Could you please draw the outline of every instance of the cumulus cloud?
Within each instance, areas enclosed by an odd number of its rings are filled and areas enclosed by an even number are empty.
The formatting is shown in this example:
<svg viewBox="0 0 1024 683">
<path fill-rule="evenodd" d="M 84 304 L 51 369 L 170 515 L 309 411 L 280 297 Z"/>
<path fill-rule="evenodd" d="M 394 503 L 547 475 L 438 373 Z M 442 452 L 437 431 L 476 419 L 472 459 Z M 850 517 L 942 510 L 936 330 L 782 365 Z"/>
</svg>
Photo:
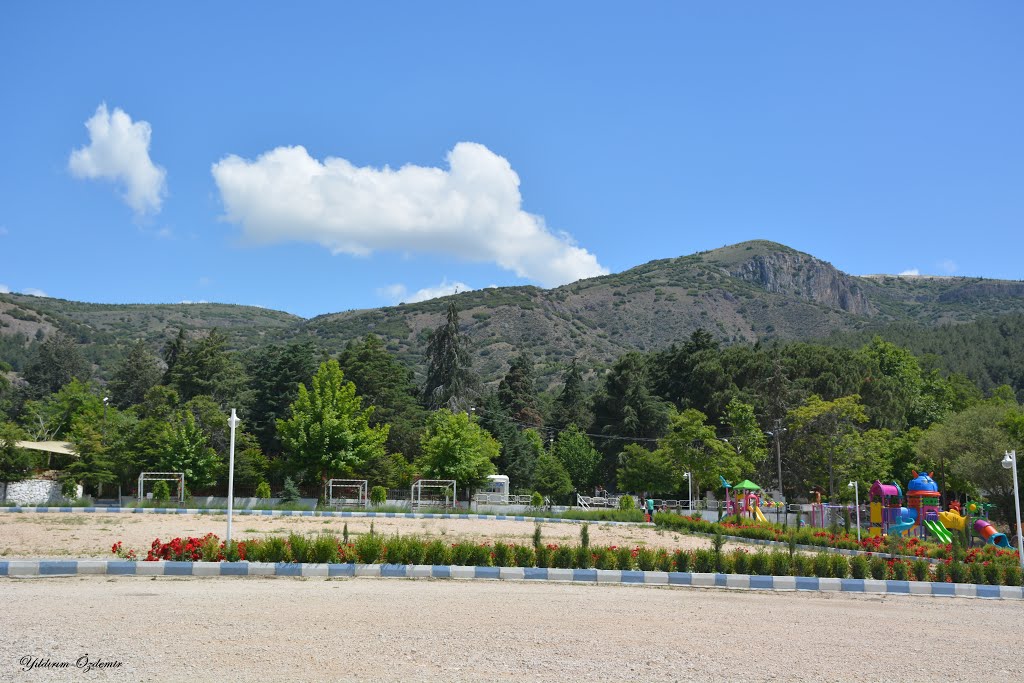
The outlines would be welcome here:
<svg viewBox="0 0 1024 683">
<path fill-rule="evenodd" d="M 938 265 L 945 272 L 951 274 L 955 273 L 958 269 L 958 265 L 951 259 L 945 259 L 940 261 Z"/>
<path fill-rule="evenodd" d="M 240 225 L 245 235 L 257 244 L 294 240 L 318 243 L 338 254 L 367 255 L 377 250 L 450 254 L 469 261 L 491 263 L 548 287 L 607 273 L 593 254 L 578 246 L 568 234 L 549 230 L 542 217 L 523 211 L 518 177 L 507 160 L 478 143 L 459 142 L 447 155 L 448 169 L 407 165 L 398 169 L 359 167 L 342 158 L 314 159 L 302 146 L 274 148 L 253 161 L 230 155 L 211 166 L 223 202 L 226 220 Z"/>
<path fill-rule="evenodd" d="M 35 288 L 26 288 L 21 290 L 21 294 L 37 297 L 48 297 L 47 293 L 42 290 Z"/>
<path fill-rule="evenodd" d="M 903 271 L 898 274 L 900 276 L 920 276 L 920 271 L 916 268 L 911 268 Z"/>
<path fill-rule="evenodd" d="M 409 295 L 406 285 L 398 283 L 386 286 L 377 290 L 378 295 L 396 302 L 415 303 L 450 295 L 460 292 L 471 291 L 473 288 L 459 281 L 449 282 L 446 277 L 439 285 L 420 289 Z"/>
<path fill-rule="evenodd" d="M 149 155 L 151 132 L 150 124 L 145 121 L 133 122 L 129 115 L 117 107 L 110 113 L 103 102 L 91 118 L 85 123 L 90 139 L 89 145 L 73 151 L 68 162 L 69 169 L 76 178 L 110 180 L 124 186 L 123 200 L 138 214 L 159 212 L 166 189 L 166 173 L 164 169 L 154 164 Z"/>
</svg>

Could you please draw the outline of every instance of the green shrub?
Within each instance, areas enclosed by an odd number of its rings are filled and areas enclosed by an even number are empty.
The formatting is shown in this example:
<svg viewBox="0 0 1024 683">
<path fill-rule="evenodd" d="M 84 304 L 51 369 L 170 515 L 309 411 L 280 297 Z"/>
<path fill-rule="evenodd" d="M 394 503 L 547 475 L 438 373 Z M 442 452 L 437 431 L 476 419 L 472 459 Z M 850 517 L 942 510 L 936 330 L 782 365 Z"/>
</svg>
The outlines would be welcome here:
<svg viewBox="0 0 1024 683">
<path fill-rule="evenodd" d="M 1002 584 L 1002 571 L 999 565 L 993 562 L 994 563 L 983 564 L 986 583 L 990 585 L 998 585 Z"/>
<path fill-rule="evenodd" d="M 920 558 L 913 561 L 912 570 L 914 579 L 918 581 L 927 581 L 930 577 L 930 564 L 925 560 Z"/>
<path fill-rule="evenodd" d="M 292 503 L 297 501 L 301 498 L 301 494 L 295 483 L 290 477 L 286 477 L 283 484 L 283 488 L 280 496 L 282 503 Z"/>
<path fill-rule="evenodd" d="M 153 486 L 152 491 L 154 501 L 162 503 L 168 501 L 170 497 L 170 489 L 167 481 L 161 480 L 157 480 Z"/>
<path fill-rule="evenodd" d="M 755 575 L 769 575 L 771 572 L 771 559 L 769 554 L 762 549 L 759 549 L 750 556 L 750 574 Z"/>
<path fill-rule="evenodd" d="M 673 562 L 674 570 L 678 572 L 689 572 L 692 565 L 692 556 L 690 552 L 685 550 L 676 550 L 673 556 Z"/>
<path fill-rule="evenodd" d="M 832 575 L 832 567 L 831 556 L 826 552 L 818 552 L 813 559 L 813 574 L 819 578 L 830 578 Z"/>
<path fill-rule="evenodd" d="M 893 576 L 895 580 L 905 581 L 909 579 L 910 575 L 910 570 L 908 564 L 905 562 L 897 560 L 893 566 Z"/>
<path fill-rule="evenodd" d="M 201 561 L 208 562 L 216 562 L 220 560 L 220 542 L 218 538 L 211 533 L 204 538 L 200 549 Z"/>
<path fill-rule="evenodd" d="M 751 556 L 744 548 L 736 548 L 731 552 L 732 563 L 735 573 L 740 574 L 751 574 Z"/>
<path fill-rule="evenodd" d="M 433 540 L 426 546 L 424 554 L 423 563 L 430 565 L 448 565 L 452 564 L 451 547 L 447 544 L 440 540 Z"/>
<path fill-rule="evenodd" d="M 658 571 L 668 572 L 672 570 L 672 558 L 665 549 L 659 549 L 656 551 L 655 566 Z"/>
<path fill-rule="evenodd" d="M 270 488 L 269 483 L 265 481 L 261 481 L 256 488 L 255 493 L 256 498 L 264 499 L 268 499 L 272 497 Z"/>
<path fill-rule="evenodd" d="M 514 566 L 514 547 L 502 542 L 496 541 L 493 549 L 494 557 L 494 565 L 500 567 L 509 567 Z"/>
<path fill-rule="evenodd" d="M 882 580 L 886 578 L 886 563 L 884 559 L 875 555 L 870 561 L 870 568 L 871 578 L 878 580 Z"/>
<path fill-rule="evenodd" d="M 870 565 L 866 557 L 859 555 L 853 557 L 850 561 L 850 572 L 853 579 L 864 579 L 868 577 L 870 570 Z"/>
<path fill-rule="evenodd" d="M 580 528 L 580 546 L 585 549 L 588 549 L 590 544 L 589 531 L 589 524 L 582 524 Z"/>
<path fill-rule="evenodd" d="M 565 545 L 556 548 L 552 555 L 552 566 L 556 568 L 572 568 L 575 557 L 575 551 L 572 547 Z"/>
<path fill-rule="evenodd" d="M 525 545 L 521 546 L 518 545 L 514 547 L 514 556 L 515 566 L 520 567 L 533 567 L 535 564 L 535 552 L 533 548 Z"/>
<path fill-rule="evenodd" d="M 492 566 L 492 558 L 491 556 L 492 550 L 490 546 L 486 544 L 473 544 L 470 553 L 469 558 L 471 566 Z"/>
<path fill-rule="evenodd" d="M 618 569 L 623 570 L 631 570 L 635 568 L 634 563 L 634 558 L 631 549 L 624 547 L 620 547 L 616 549 L 616 564 Z"/>
<path fill-rule="evenodd" d="M 291 555 L 294 562 L 307 562 L 307 549 L 309 544 L 307 538 L 299 534 L 293 533 L 289 535 L 287 542 L 291 549 Z"/>
<path fill-rule="evenodd" d="M 465 541 L 461 541 L 456 543 L 452 544 L 451 553 L 451 564 L 455 565 L 464 566 L 473 565 L 472 559 L 474 554 L 475 544 Z"/>
<path fill-rule="evenodd" d="M 348 545 L 349 541 L 349 531 L 347 522 L 345 522 L 343 526 L 343 544 Z"/>
<path fill-rule="evenodd" d="M 284 539 L 280 537 L 270 537 L 263 540 L 260 545 L 261 557 L 260 561 L 274 563 L 287 562 L 291 560 L 289 549 Z"/>
<path fill-rule="evenodd" d="M 544 498 L 540 493 L 535 491 L 531 496 L 531 501 L 530 505 L 535 508 L 544 508 Z"/>
<path fill-rule="evenodd" d="M 310 543 L 307 549 L 307 555 L 308 561 L 315 563 L 335 563 L 340 560 L 340 556 L 338 547 L 339 543 L 337 537 L 332 534 L 320 534 Z"/>
<path fill-rule="evenodd" d="M 415 537 L 406 538 L 405 553 L 405 563 L 413 565 L 423 564 L 426 548 L 425 542 Z"/>
<path fill-rule="evenodd" d="M 603 547 L 596 550 L 595 553 L 594 564 L 595 568 L 605 570 L 613 570 L 617 568 L 615 553 L 608 548 Z"/>
<path fill-rule="evenodd" d="M 535 523 L 535 526 L 533 534 L 533 545 L 535 550 L 540 547 L 541 547 L 543 543 L 542 538 L 542 527 L 540 523 Z"/>
<path fill-rule="evenodd" d="M 634 500 L 632 496 L 626 495 L 621 496 L 618 504 L 620 510 L 632 510 L 636 509 L 636 505 Z"/>
<path fill-rule="evenodd" d="M 373 564 L 379 562 L 384 548 L 384 540 L 378 535 L 373 532 L 359 535 L 356 539 L 354 545 L 355 554 L 359 562 L 365 564 Z"/>
<path fill-rule="evenodd" d="M 653 550 L 645 547 L 642 547 L 638 549 L 636 560 L 637 559 L 638 568 L 643 571 L 653 571 L 655 567 L 655 554 Z"/>
<path fill-rule="evenodd" d="M 937 582 L 946 582 L 949 576 L 949 572 L 948 565 L 944 563 L 940 563 L 935 566 L 934 579 Z"/>
<path fill-rule="evenodd" d="M 223 560 L 230 562 L 236 562 L 241 560 L 241 552 L 239 546 L 239 542 L 233 539 L 225 544 L 223 552 Z"/>
<path fill-rule="evenodd" d="M 387 489 L 382 486 L 373 486 L 370 492 L 370 503 L 375 506 L 386 504 L 387 494 Z"/>
<path fill-rule="evenodd" d="M 838 553 L 829 553 L 830 560 L 831 576 L 835 578 L 847 578 L 849 571 L 849 563 L 846 556 Z"/>
<path fill-rule="evenodd" d="M 593 565 L 593 555 L 591 551 L 588 547 L 578 546 L 575 550 L 574 564 L 576 568 L 585 569 L 590 569 Z"/>
<path fill-rule="evenodd" d="M 1021 586 L 1024 578 L 1024 573 L 1019 565 L 1015 564 L 1011 565 L 1007 565 L 1004 569 L 1003 580 L 1003 585 L 1012 586 Z"/>
<path fill-rule="evenodd" d="M 968 569 L 967 574 L 968 582 L 981 585 L 987 584 L 987 578 L 985 570 L 985 566 L 981 563 L 972 563 L 965 565 Z"/>
<path fill-rule="evenodd" d="M 793 567 L 795 576 L 808 577 L 815 575 L 814 566 L 814 559 L 810 556 L 803 554 L 794 555 L 794 563 Z"/>
<path fill-rule="evenodd" d="M 546 568 L 551 566 L 551 559 L 552 549 L 544 545 L 542 545 L 535 548 L 535 560 L 537 568 Z"/>
<path fill-rule="evenodd" d="M 701 548 L 694 551 L 693 564 L 693 571 L 696 573 L 708 573 L 714 571 L 715 559 L 713 550 Z"/>
<path fill-rule="evenodd" d="M 385 540 L 385 543 L 382 554 L 382 561 L 389 564 L 405 564 L 405 548 L 406 546 L 405 539 L 397 535 L 389 539 Z"/>
<path fill-rule="evenodd" d="M 792 575 L 792 558 L 787 551 L 773 550 L 770 555 L 771 574 L 775 576 L 788 576 Z"/>
<path fill-rule="evenodd" d="M 954 560 L 949 566 L 949 576 L 953 583 L 964 583 L 968 577 L 968 571 L 965 565 L 961 562 Z"/>
</svg>

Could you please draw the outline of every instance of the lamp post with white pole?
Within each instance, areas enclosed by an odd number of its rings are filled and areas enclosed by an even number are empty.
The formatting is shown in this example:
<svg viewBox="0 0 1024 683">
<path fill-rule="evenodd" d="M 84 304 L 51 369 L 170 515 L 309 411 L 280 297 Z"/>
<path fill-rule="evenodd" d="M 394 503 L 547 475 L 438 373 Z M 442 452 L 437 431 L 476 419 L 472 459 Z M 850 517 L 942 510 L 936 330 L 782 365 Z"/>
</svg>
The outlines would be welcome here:
<svg viewBox="0 0 1024 683">
<path fill-rule="evenodd" d="M 235 431 L 240 421 L 236 414 L 236 409 L 232 408 L 230 417 L 228 421 L 230 429 L 229 464 L 228 497 L 226 542 L 230 544 L 232 532 L 233 494 L 234 450 L 235 452 Z"/>
<path fill-rule="evenodd" d="M 693 508 L 692 491 L 692 480 L 690 472 L 685 472 L 683 476 L 687 480 L 688 484 L 688 507 L 692 515 Z"/>
<path fill-rule="evenodd" d="M 856 516 L 857 536 L 858 544 L 861 540 L 861 532 L 859 508 L 859 485 L 857 481 L 850 481 L 847 486 L 855 489 L 855 506 Z"/>
<path fill-rule="evenodd" d="M 1018 548 L 1018 555 L 1020 563 L 1024 568 L 1024 531 L 1021 524 L 1020 496 L 1016 466 L 1016 450 L 1004 452 L 1004 457 L 1001 462 L 1003 468 L 1012 470 L 1013 480 L 1013 485 L 1016 520 L 1016 532 Z"/>
</svg>

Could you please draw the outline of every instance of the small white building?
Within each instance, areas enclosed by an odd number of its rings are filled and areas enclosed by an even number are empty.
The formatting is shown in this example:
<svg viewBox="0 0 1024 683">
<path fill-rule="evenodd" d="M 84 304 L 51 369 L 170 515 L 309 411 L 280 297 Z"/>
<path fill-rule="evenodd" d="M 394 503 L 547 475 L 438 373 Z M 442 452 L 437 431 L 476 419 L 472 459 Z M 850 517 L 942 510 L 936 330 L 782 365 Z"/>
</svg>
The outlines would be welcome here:
<svg viewBox="0 0 1024 683">
<path fill-rule="evenodd" d="M 506 475 L 490 475 L 484 492 L 488 494 L 487 498 L 489 502 L 502 503 L 507 504 L 509 493 L 509 477 Z"/>
</svg>

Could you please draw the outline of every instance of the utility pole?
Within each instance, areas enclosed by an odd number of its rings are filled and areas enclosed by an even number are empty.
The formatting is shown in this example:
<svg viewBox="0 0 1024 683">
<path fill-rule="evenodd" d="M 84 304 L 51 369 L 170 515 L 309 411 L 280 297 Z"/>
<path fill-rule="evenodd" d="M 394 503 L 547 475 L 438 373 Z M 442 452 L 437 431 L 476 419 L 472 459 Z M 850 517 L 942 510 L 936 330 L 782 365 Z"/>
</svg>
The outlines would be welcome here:
<svg viewBox="0 0 1024 683">
<path fill-rule="evenodd" d="M 782 431 L 781 424 L 781 419 L 776 419 L 774 426 L 775 428 L 773 434 L 775 443 L 777 459 L 777 472 L 779 491 L 781 497 L 785 499 L 783 487 L 781 460 L 781 451 L 780 432 Z"/>
</svg>

